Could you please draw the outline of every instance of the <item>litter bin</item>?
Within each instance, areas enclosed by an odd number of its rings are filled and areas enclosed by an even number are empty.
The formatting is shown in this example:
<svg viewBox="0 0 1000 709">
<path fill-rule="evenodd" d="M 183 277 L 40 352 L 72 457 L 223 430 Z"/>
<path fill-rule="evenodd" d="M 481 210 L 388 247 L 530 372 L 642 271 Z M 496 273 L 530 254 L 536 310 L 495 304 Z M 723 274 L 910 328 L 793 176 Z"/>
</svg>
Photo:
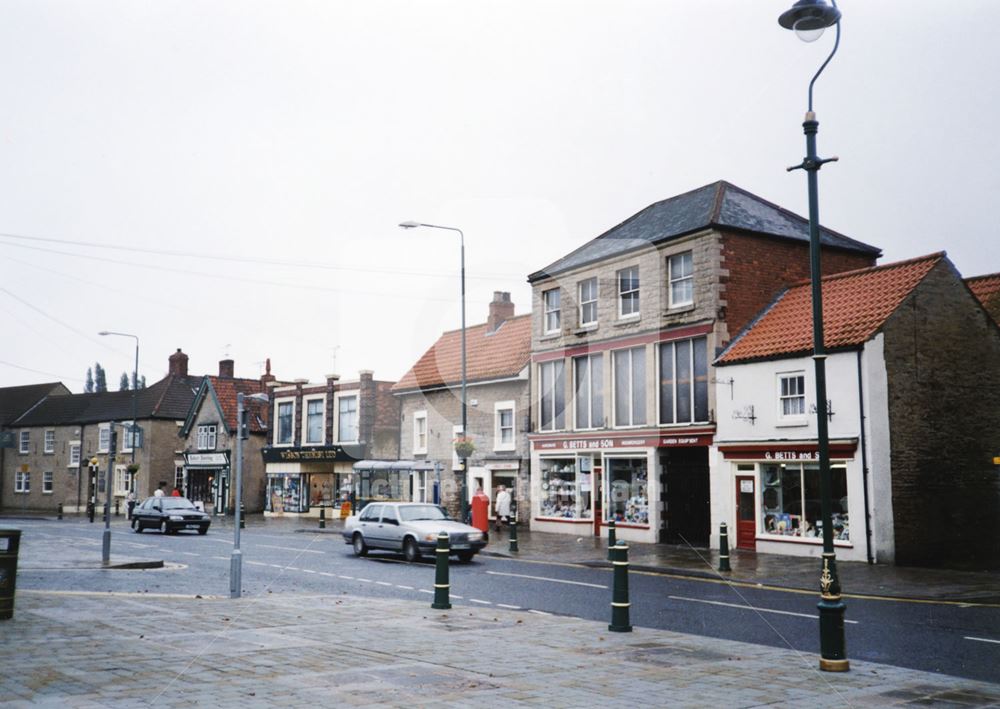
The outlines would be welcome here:
<svg viewBox="0 0 1000 709">
<path fill-rule="evenodd" d="M 17 568 L 19 544 L 21 530 L 11 529 L 0 529 L 0 620 L 12 619 L 13 615 Z"/>
</svg>

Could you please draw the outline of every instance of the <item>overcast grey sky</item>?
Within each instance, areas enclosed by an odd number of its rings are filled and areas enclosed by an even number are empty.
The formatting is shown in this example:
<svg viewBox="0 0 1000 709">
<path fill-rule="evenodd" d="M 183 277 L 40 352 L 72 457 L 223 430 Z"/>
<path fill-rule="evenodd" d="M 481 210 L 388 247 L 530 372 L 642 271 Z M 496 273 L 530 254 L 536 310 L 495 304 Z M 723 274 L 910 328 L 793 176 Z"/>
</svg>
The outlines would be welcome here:
<svg viewBox="0 0 1000 709">
<path fill-rule="evenodd" d="M 380 379 L 398 379 L 443 330 L 459 327 L 458 236 L 437 230 L 402 231 L 395 225 L 409 219 L 460 227 L 466 234 L 469 324 L 483 322 L 493 290 L 510 290 L 519 314 L 530 308 L 526 276 L 654 202 L 722 178 L 805 215 L 805 174 L 784 172 L 805 153 L 801 130 L 808 80 L 832 47 L 833 33 L 806 45 L 775 22 L 792 0 L 565 0 L 150 1 L 8 1 L 0 5 L 0 296 L 0 386 L 58 379 L 80 392 L 87 366 L 101 360 L 113 389 L 133 359 L 132 340 L 96 336 L 104 328 L 141 337 L 140 371 L 155 381 L 178 346 L 190 355 L 191 373 L 216 373 L 217 361 L 229 353 L 240 376 L 256 376 L 268 356 L 278 377 L 318 379 L 334 370 L 348 380 L 368 368 Z M 944 249 L 965 276 L 1000 271 L 997 210 L 999 149 L 993 122 L 998 112 L 1000 2 L 989 1 L 843 0 L 842 48 L 816 86 L 820 154 L 842 158 L 820 172 L 822 223 L 885 250 L 883 263 Z"/>
</svg>

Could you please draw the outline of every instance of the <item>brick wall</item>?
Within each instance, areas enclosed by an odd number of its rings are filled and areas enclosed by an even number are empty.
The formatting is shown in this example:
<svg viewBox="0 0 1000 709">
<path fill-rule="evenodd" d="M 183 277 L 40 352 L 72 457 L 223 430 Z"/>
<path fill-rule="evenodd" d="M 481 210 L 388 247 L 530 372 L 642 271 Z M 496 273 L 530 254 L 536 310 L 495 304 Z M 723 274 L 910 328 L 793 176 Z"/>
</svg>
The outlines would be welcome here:
<svg viewBox="0 0 1000 709">
<path fill-rule="evenodd" d="M 887 322 L 884 328 L 889 407 L 893 505 L 897 564 L 1000 569 L 1000 469 L 991 462 L 1000 449 L 1000 331 L 975 301 L 949 262 L 938 265 Z"/>
</svg>

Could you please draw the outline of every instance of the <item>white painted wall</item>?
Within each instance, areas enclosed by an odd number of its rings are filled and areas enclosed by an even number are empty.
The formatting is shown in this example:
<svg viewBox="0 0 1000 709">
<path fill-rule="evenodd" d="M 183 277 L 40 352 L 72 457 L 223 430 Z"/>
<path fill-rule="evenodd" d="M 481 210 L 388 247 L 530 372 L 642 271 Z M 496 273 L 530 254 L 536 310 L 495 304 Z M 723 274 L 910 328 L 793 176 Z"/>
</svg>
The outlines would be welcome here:
<svg viewBox="0 0 1000 709">
<path fill-rule="evenodd" d="M 872 515 L 872 549 L 877 563 L 892 563 L 894 559 L 894 519 L 892 503 L 891 471 L 887 375 L 884 358 L 884 336 L 880 334 L 866 344 L 862 359 L 863 382 L 865 397 L 865 422 L 869 483 L 870 510 Z"/>
</svg>

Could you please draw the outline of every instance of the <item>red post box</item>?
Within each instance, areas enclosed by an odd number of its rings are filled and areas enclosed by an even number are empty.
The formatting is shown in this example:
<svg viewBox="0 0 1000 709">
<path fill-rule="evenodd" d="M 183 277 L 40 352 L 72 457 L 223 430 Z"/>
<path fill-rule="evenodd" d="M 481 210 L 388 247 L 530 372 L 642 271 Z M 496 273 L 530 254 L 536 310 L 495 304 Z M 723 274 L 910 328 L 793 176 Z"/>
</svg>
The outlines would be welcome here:
<svg viewBox="0 0 1000 709">
<path fill-rule="evenodd" d="M 488 533 L 489 527 L 489 518 L 488 520 L 490 500 L 481 489 L 473 496 L 471 505 L 472 513 L 472 525 L 484 532 L 484 534 Z"/>
</svg>

